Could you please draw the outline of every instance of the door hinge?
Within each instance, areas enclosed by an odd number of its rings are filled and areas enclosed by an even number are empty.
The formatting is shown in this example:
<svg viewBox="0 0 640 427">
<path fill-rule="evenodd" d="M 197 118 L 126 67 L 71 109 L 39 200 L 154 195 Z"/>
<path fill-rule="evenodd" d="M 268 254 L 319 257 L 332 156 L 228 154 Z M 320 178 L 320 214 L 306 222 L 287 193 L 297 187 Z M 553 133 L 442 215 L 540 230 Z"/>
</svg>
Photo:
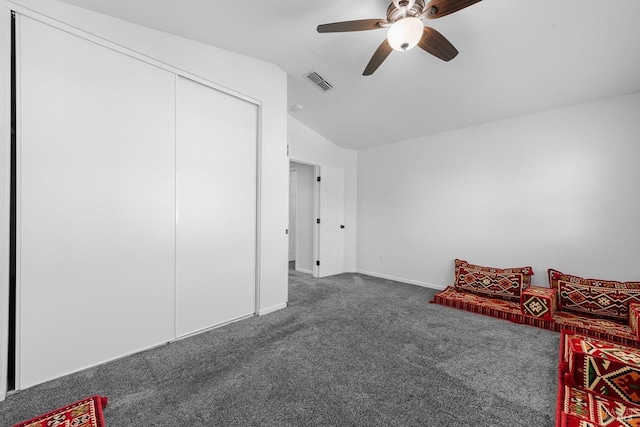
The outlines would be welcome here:
<svg viewBox="0 0 640 427">
<path fill-rule="evenodd" d="M 318 259 L 316 262 L 316 266 L 320 266 L 320 262 Z"/>
<path fill-rule="evenodd" d="M 321 182 L 321 178 L 319 175 L 317 178 L 317 182 Z"/>
<path fill-rule="evenodd" d="M 287 158 L 289 155 L 289 145 L 287 145 Z"/>
<path fill-rule="evenodd" d="M 317 224 L 320 224 L 321 222 L 320 218 L 319 217 L 316 221 Z"/>
</svg>

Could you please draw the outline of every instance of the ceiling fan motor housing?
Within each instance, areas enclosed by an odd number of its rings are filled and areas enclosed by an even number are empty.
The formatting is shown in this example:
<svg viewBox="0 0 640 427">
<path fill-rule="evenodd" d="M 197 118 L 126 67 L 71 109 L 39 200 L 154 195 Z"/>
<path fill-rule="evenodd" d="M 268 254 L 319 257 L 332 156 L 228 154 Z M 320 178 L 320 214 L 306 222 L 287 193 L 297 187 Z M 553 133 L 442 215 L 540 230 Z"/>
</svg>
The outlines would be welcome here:
<svg viewBox="0 0 640 427">
<path fill-rule="evenodd" d="M 425 6 L 424 0 L 415 0 L 412 5 L 408 2 L 399 1 L 398 3 L 401 7 L 405 2 L 409 7 L 402 7 L 398 8 L 394 1 L 390 4 L 387 10 L 387 22 L 391 24 L 403 18 L 408 17 L 418 17 L 423 13 Z"/>
</svg>

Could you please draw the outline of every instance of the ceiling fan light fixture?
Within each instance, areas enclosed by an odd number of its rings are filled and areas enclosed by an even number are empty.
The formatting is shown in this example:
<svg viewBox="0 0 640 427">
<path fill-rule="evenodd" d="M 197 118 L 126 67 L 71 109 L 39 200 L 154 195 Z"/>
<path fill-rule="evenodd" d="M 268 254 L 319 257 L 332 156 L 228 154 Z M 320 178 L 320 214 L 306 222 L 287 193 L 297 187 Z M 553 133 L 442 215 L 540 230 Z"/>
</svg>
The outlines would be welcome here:
<svg viewBox="0 0 640 427">
<path fill-rule="evenodd" d="M 406 51 L 416 46 L 422 36 L 424 29 L 422 21 L 415 17 L 406 17 L 395 22 L 389 29 L 387 33 L 387 40 L 392 48 L 397 51 Z"/>
</svg>

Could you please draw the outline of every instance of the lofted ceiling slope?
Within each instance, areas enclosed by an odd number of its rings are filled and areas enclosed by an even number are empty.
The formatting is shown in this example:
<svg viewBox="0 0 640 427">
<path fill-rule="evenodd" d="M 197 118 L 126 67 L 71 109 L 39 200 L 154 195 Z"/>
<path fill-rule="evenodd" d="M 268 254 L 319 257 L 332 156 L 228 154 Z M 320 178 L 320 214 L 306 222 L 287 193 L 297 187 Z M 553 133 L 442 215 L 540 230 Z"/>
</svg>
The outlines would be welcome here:
<svg viewBox="0 0 640 427">
<path fill-rule="evenodd" d="M 541 111 L 617 96 L 640 92 L 640 0 L 610 0 L 606 2 L 591 0 L 485 0 L 453 14 L 424 22 L 444 35 L 461 52 L 451 62 L 443 62 L 418 48 L 405 52 L 393 52 L 372 76 L 364 77 L 362 73 L 371 56 L 386 35 L 386 30 L 323 34 L 316 33 L 316 25 L 337 21 L 384 17 L 390 0 L 62 0 L 71 4 L 158 30 L 195 40 L 276 64 L 287 73 L 289 114 L 341 147 L 360 149 Z M 313 69 L 334 86 L 326 94 L 308 82 L 303 76 Z M 304 106 L 301 112 L 290 109 L 296 104 Z"/>
</svg>

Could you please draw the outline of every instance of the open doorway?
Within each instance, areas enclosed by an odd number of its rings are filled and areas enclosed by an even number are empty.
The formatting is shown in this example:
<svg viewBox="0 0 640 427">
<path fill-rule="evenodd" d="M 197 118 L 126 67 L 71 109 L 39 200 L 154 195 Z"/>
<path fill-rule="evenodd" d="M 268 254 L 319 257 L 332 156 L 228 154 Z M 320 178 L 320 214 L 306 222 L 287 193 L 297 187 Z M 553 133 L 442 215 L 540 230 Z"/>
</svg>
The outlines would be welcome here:
<svg viewBox="0 0 640 427">
<path fill-rule="evenodd" d="M 291 161 L 290 166 L 289 216 L 289 268 L 304 273 L 313 275 L 314 271 L 314 235 L 316 222 L 314 213 L 316 208 L 315 201 L 316 195 L 314 185 L 316 174 L 316 166 Z"/>
</svg>

